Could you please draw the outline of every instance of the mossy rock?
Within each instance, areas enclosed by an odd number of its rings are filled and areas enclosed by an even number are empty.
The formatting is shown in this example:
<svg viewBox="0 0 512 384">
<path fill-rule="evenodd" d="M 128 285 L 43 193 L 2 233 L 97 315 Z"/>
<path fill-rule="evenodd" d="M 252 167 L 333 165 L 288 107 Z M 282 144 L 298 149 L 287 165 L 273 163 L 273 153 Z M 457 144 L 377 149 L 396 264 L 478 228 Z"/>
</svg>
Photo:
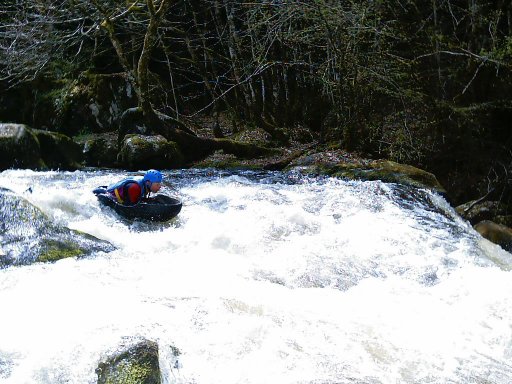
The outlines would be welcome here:
<svg viewBox="0 0 512 384">
<path fill-rule="evenodd" d="M 118 166 L 117 158 L 118 154 L 117 135 L 112 133 L 106 133 L 102 134 L 91 134 L 80 136 L 74 139 L 80 144 L 81 144 L 85 162 L 85 165 L 95 167 L 105 167 L 114 168 Z"/>
<path fill-rule="evenodd" d="M 125 169 L 136 170 L 152 168 L 161 169 L 173 169 L 182 167 L 184 163 L 184 158 L 178 146 L 175 142 L 169 141 L 160 135 L 150 136 L 135 134 L 130 134 L 125 136 L 121 149 L 118 156 L 118 161 Z"/>
<path fill-rule="evenodd" d="M 159 367 L 159 363 L 158 344 L 152 341 L 145 340 L 124 351 L 111 357 L 104 362 L 101 362 L 96 370 L 98 377 L 98 384 L 161 384 L 161 375 Z"/>
<path fill-rule="evenodd" d="M 4 170 L 10 168 L 32 168 L 30 169 L 44 168 L 44 163 L 41 157 L 40 143 L 30 127 L 23 124 L 12 124 L 0 123 L 0 170 Z"/>
<path fill-rule="evenodd" d="M 36 262 L 52 262 L 69 257 L 83 257 L 99 251 L 108 252 L 115 249 L 113 245 L 90 235 L 64 227 L 55 225 L 41 210 L 33 205 L 24 198 L 5 188 L 0 188 L 0 268 L 16 265 L 26 265 Z"/>
<path fill-rule="evenodd" d="M 33 131 L 39 141 L 41 150 L 41 156 L 47 167 L 52 169 L 75 170 L 80 168 L 83 157 L 81 146 L 69 137 L 63 134 L 55 132 L 34 129 Z"/>
<path fill-rule="evenodd" d="M 241 159 L 235 155 L 226 153 L 222 150 L 218 150 L 211 155 L 204 159 L 193 164 L 193 168 L 209 168 L 237 170 L 261 170 L 263 167 L 263 161 L 250 161 L 243 159 Z"/>
<path fill-rule="evenodd" d="M 70 241 L 63 241 L 59 242 L 52 239 L 45 239 L 43 242 L 42 251 L 38 257 L 38 261 L 43 262 L 53 262 L 64 258 L 73 257 L 83 256 L 85 252 L 79 247 L 74 243 Z"/>
<path fill-rule="evenodd" d="M 54 102 L 57 117 L 55 123 L 60 132 L 73 136 L 84 130 L 93 133 L 103 133 L 111 131 L 112 127 L 117 127 L 122 113 L 127 108 L 135 103 L 135 93 L 124 75 L 118 74 L 98 74 L 87 71 L 82 73 L 79 77 L 64 85 L 54 97 Z"/>
<path fill-rule="evenodd" d="M 402 164 L 387 160 L 371 160 L 354 157 L 348 154 L 337 151 L 309 154 L 294 160 L 285 170 L 296 170 L 304 174 L 325 175 L 333 177 L 345 178 L 353 180 L 379 180 L 389 183 L 396 183 L 421 188 L 430 189 L 442 194 L 446 194 L 446 191 L 433 174 L 410 165 Z"/>
<path fill-rule="evenodd" d="M 415 167 L 386 160 L 376 160 L 368 163 L 365 167 L 361 168 L 354 167 L 349 164 L 338 164 L 332 174 L 332 176 L 366 180 L 380 180 L 384 182 L 402 184 L 420 188 L 426 188 L 434 190 L 439 193 L 446 194 L 445 190 L 433 174 Z"/>
</svg>

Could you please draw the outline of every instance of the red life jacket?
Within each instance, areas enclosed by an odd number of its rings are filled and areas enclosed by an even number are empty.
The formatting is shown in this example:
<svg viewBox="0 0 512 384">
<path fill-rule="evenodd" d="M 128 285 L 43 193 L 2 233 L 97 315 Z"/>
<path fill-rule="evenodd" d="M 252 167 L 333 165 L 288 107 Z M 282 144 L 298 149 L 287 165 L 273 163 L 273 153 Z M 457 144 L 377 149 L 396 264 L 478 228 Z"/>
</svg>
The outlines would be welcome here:
<svg viewBox="0 0 512 384">
<path fill-rule="evenodd" d="M 120 204 L 135 204 L 139 202 L 142 198 L 148 196 L 149 192 L 146 187 L 144 181 L 142 177 L 135 177 L 133 178 L 128 178 L 120 181 L 107 187 L 107 192 L 117 199 Z M 132 202 L 130 199 L 129 189 L 135 182 L 140 188 L 140 194 L 135 202 Z"/>
</svg>

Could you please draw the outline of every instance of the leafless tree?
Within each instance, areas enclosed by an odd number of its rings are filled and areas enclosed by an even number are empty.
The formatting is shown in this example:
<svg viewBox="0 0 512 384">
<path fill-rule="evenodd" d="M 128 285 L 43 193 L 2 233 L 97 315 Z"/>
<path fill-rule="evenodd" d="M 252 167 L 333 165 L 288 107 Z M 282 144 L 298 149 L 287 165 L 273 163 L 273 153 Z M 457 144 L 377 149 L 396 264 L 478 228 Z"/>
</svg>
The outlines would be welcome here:
<svg viewBox="0 0 512 384">
<path fill-rule="evenodd" d="M 0 77 L 11 85 L 49 73 L 55 75 L 71 70 L 62 63 L 75 62 L 79 71 L 88 68 L 80 65 L 109 51 L 114 59 L 110 67 L 123 72 L 136 90 L 138 102 L 133 111 L 141 114 L 155 130 L 194 146 L 189 121 L 200 113 L 226 111 L 238 119 L 255 123 L 276 140 L 286 141 L 288 133 L 297 125 L 307 125 L 311 130 L 352 149 L 358 149 L 407 161 L 424 159 L 449 137 L 462 137 L 464 127 L 478 125 L 478 117 L 494 108 L 510 110 L 510 101 L 504 96 L 510 82 L 512 6 L 508 0 L 467 0 L 397 1 L 269 0 L 242 2 L 235 0 L 135 0 L 128 2 L 109 0 L 10 0 L 4 2 L 0 32 Z M 458 133 L 448 132 L 440 120 L 457 125 Z"/>
<path fill-rule="evenodd" d="M 56 63 L 90 60 L 83 48 L 94 41 L 94 32 L 97 26 L 91 17 L 86 2 L 75 2 L 74 6 L 70 6 L 70 1 L 64 0 L 33 1 L 29 2 L 18 0 L 7 0 L 2 4 L 2 23 L 0 23 L 0 79 L 13 86 L 20 83 L 30 81 L 43 74 L 51 71 L 53 75 L 60 69 L 55 67 Z"/>
</svg>

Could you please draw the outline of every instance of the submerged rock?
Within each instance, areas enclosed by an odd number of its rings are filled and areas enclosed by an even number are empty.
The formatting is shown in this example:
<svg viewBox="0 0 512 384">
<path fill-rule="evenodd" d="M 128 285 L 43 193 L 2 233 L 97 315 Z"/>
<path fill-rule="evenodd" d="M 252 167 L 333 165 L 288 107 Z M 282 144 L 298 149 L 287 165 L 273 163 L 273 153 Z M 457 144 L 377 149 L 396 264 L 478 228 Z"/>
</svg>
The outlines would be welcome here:
<svg viewBox="0 0 512 384">
<path fill-rule="evenodd" d="M 69 257 L 80 257 L 89 255 L 94 252 L 101 251 L 108 252 L 114 250 L 114 246 L 107 242 L 96 238 L 90 235 L 56 225 L 39 209 L 22 197 L 7 189 L 0 187 L 0 268 L 15 265 L 26 265 L 35 262 L 50 262 Z"/>
<path fill-rule="evenodd" d="M 98 384 L 161 384 L 161 375 L 159 365 L 159 356 L 157 343 L 148 340 L 144 340 L 125 351 L 109 358 L 105 362 L 101 362 L 96 370 L 98 377 Z"/>
</svg>

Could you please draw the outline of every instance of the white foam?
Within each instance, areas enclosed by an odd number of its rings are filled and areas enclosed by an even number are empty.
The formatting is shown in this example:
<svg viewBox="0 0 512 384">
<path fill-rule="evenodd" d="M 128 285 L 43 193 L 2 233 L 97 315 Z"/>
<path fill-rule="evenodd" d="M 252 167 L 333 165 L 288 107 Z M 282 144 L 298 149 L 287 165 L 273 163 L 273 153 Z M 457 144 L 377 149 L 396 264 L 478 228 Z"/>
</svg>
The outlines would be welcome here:
<svg viewBox="0 0 512 384">
<path fill-rule="evenodd" d="M 181 187 L 184 208 L 175 222 L 158 226 L 141 223 L 127 224 L 107 209 L 100 207 L 90 190 L 126 175 L 98 173 L 42 173 L 23 171 L 0 172 L 1 184 L 5 185 L 9 179 L 21 194 L 30 185 L 34 192 L 27 197 L 59 223 L 112 242 L 119 250 L 89 258 L 0 270 L 0 365 L 9 366 L 9 374 L 0 375 L 0 383 L 95 383 L 94 369 L 102 358 L 132 337 L 145 337 L 158 341 L 165 382 L 200 383 L 291 383 L 356 381 L 389 383 L 446 382 L 466 382 L 464 377 L 499 377 L 492 382 L 507 383 L 512 377 L 508 363 L 512 355 L 511 325 L 512 321 L 510 261 L 493 246 L 482 247 L 463 222 L 451 223 L 461 229 L 457 238 L 434 212 L 401 208 L 387 197 L 393 192 L 380 183 L 311 182 L 299 185 L 257 184 L 238 176 L 220 178 Z M 488 255 L 500 254 L 500 267 L 477 262 Z M 170 345 L 180 348 L 180 369 L 174 368 Z M 431 222 L 439 222 L 438 226 L 425 225 L 425 214 Z"/>
</svg>

